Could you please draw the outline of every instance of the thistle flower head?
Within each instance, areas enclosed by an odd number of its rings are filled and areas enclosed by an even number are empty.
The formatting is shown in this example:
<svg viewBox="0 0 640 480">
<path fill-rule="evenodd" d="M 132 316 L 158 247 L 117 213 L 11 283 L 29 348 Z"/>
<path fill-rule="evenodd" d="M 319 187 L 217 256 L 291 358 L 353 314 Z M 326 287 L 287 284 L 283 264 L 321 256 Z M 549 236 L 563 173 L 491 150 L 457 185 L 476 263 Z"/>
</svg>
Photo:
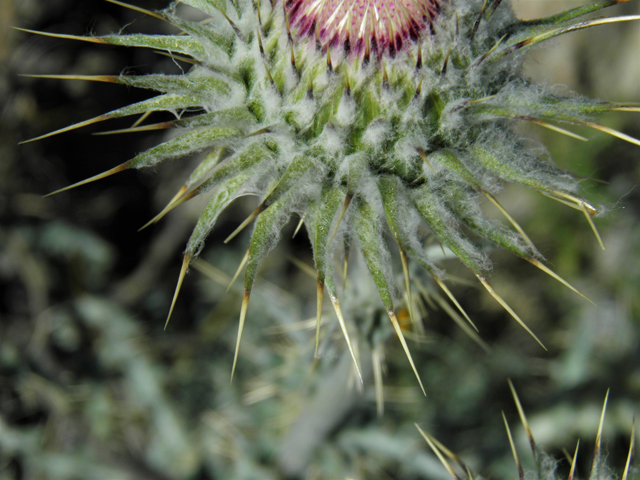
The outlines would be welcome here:
<svg viewBox="0 0 640 480">
<path fill-rule="evenodd" d="M 395 311 L 397 304 L 394 269 L 389 249 L 398 249 L 410 297 L 407 262 L 414 261 L 432 275 L 459 309 L 424 246 L 434 240 L 453 253 L 519 323 L 528 328 L 485 280 L 491 262 L 476 242 L 483 238 L 516 254 L 570 286 L 547 268 L 526 234 L 494 197 L 505 181 L 527 187 L 582 212 L 590 223 L 599 210 L 581 197 L 574 177 L 552 165 L 545 150 L 519 135 L 512 125 L 526 121 L 581 140 L 586 140 L 563 126 L 586 126 L 640 145 L 639 141 L 594 122 L 590 115 L 617 110 L 637 111 L 639 107 L 589 100 L 573 95 L 563 95 L 534 84 L 520 74 L 521 51 L 562 34 L 607 23 L 639 19 L 635 16 L 582 20 L 582 16 L 624 0 L 605 0 L 536 21 L 519 21 L 501 0 L 292 0 L 282 3 L 259 0 L 181 0 L 162 12 L 146 12 L 179 28 L 183 34 L 166 36 L 116 34 L 99 37 L 72 37 L 97 43 L 158 49 L 191 66 L 181 75 L 73 77 L 79 79 L 103 81 L 156 90 L 160 95 L 53 133 L 58 133 L 112 118 L 166 111 L 177 113 L 175 121 L 133 127 L 127 131 L 176 129 L 177 135 L 110 170 L 71 187 L 128 169 L 148 167 L 195 152 L 207 153 L 172 200 L 154 221 L 194 196 L 211 196 L 188 242 L 178 286 L 214 228 L 219 215 L 235 199 L 246 194 L 260 197 L 255 211 L 238 229 L 255 222 L 247 255 L 238 347 L 253 284 L 261 261 L 277 241 L 284 224 L 294 215 L 302 219 L 311 241 L 317 273 L 319 319 L 324 291 L 328 292 L 352 355 L 356 359 L 340 307 L 341 276 L 337 268 L 353 243 L 360 248 L 394 328 L 413 366 Z M 483 199 L 495 204 L 506 216 L 507 226 L 486 219 L 479 205 Z M 209 17 L 203 22 L 188 21 L 177 14 L 180 3 L 197 8 Z"/>
<path fill-rule="evenodd" d="M 400 2 L 384 0 L 363 0 L 347 1 L 325 0 L 316 1 L 302 0 L 295 0 L 286 5 L 286 12 L 299 37 L 305 35 L 317 39 L 324 51 L 330 48 L 335 47 L 361 54 L 367 59 L 372 51 L 387 52 L 392 55 L 397 51 L 402 49 L 405 42 L 418 40 L 433 24 L 433 19 L 438 15 L 439 5 L 437 0 L 401 0 Z"/>
</svg>

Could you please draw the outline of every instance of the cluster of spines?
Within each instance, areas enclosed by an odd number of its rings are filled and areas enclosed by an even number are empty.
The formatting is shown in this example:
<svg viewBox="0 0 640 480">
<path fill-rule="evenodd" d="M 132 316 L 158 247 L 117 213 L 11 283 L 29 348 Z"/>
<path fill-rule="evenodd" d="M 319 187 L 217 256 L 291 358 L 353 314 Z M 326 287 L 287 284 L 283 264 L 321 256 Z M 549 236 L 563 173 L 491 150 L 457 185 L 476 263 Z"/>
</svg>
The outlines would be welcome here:
<svg viewBox="0 0 640 480">
<path fill-rule="evenodd" d="M 469 467 L 456 455 L 430 434 L 415 423 L 416 428 L 448 472 L 454 480 L 473 480 L 480 477 L 474 475 Z M 545 454 L 536 443 L 522 406 L 512 382 L 508 380 L 509 386 L 522 424 L 526 433 L 533 456 L 536 479 L 550 479 L 557 478 L 555 471 L 556 462 L 545 462 Z M 609 394 L 607 390 L 605 397 L 599 421 L 591 467 L 587 478 L 594 480 L 610 478 L 610 474 L 604 465 L 607 453 L 602 451 L 602 433 Z M 518 475 L 519 480 L 525 480 L 528 476 L 524 469 L 516 448 L 506 415 L 502 412 L 503 419 Z M 629 448 L 621 480 L 628 480 L 629 476 L 632 471 L 631 463 L 635 446 L 635 417 L 631 428 Z M 570 468 L 567 480 L 574 480 L 576 476 L 576 464 L 580 443 L 579 439 L 572 457 L 568 452 L 566 454 L 570 462 Z"/>
<path fill-rule="evenodd" d="M 575 137 L 583 138 L 552 123 L 558 121 L 597 129 L 639 145 L 638 140 L 585 119 L 587 114 L 612 111 L 640 111 L 639 106 L 599 103 L 587 104 L 550 95 L 537 104 L 520 102 L 517 95 L 494 94 L 482 96 L 467 91 L 471 97 L 456 99 L 442 87 L 423 88 L 423 71 L 433 68 L 434 59 L 424 57 L 419 41 L 409 73 L 379 57 L 376 67 L 349 63 L 348 55 L 331 55 L 332 49 L 310 53 L 305 41 L 295 41 L 286 7 L 273 6 L 263 20 L 260 5 L 256 6 L 257 28 L 244 30 L 227 15 L 225 6 L 201 0 L 182 1 L 211 15 L 222 14 L 232 34 L 218 33 L 205 24 L 183 20 L 170 13 L 141 11 L 180 27 L 186 35 L 162 36 L 136 35 L 111 35 L 103 37 L 56 36 L 102 43 L 160 49 L 190 58 L 195 68 L 185 75 L 113 76 L 60 76 L 56 77 L 117 83 L 160 91 L 161 95 L 42 136 L 37 139 L 113 118 L 147 114 L 158 110 L 178 111 L 211 106 L 211 97 L 228 97 L 237 83 L 247 89 L 246 103 L 155 125 L 135 126 L 124 131 L 182 128 L 187 131 L 102 174 L 63 189 L 58 192 L 131 168 L 141 168 L 208 148 L 212 150 L 154 222 L 183 202 L 217 188 L 189 239 L 171 311 L 190 261 L 196 257 L 220 214 L 263 171 L 260 167 L 285 155 L 274 131 L 282 126 L 265 124 L 265 108 L 258 95 L 278 95 L 292 104 L 310 97 L 315 109 L 311 124 L 297 125 L 293 111 L 283 113 L 283 123 L 293 129 L 300 152 L 278 168 L 282 172 L 272 179 L 259 206 L 241 227 L 256 219 L 250 247 L 242 264 L 247 268 L 234 368 L 252 286 L 261 260 L 268 250 L 273 233 L 282 227 L 291 211 L 290 201 L 298 185 L 307 177 L 320 174 L 318 198 L 305 200 L 303 218 L 310 231 L 317 271 L 319 321 L 324 289 L 329 293 L 356 367 L 358 363 L 340 308 L 331 257 L 332 241 L 348 208 L 352 210 L 353 229 L 391 321 L 418 377 L 394 311 L 393 295 L 381 253 L 383 223 L 389 228 L 400 250 L 406 287 L 410 296 L 407 258 L 412 258 L 432 274 L 445 293 L 468 319 L 416 242 L 400 220 L 400 204 L 419 214 L 437 239 L 471 269 L 490 294 L 533 335 L 518 316 L 490 286 L 474 248 L 457 233 L 463 223 L 473 231 L 520 256 L 575 290 L 540 262 L 530 240 L 469 167 L 470 162 L 502 180 L 527 186 L 583 212 L 592 226 L 597 209 L 569 190 L 541 180 L 545 172 L 532 175 L 533 168 L 558 176 L 565 175 L 532 157 L 529 170 L 503 161 L 485 145 L 475 144 L 462 151 L 440 146 L 433 151 L 415 147 L 418 173 L 407 174 L 405 167 L 371 158 L 368 164 L 353 162 L 345 179 L 338 176 L 335 159 L 314 141 L 333 120 L 340 102 L 349 97 L 357 103 L 356 125 L 347 127 L 354 135 L 347 144 L 353 152 L 365 148 L 357 143 L 369 124 L 382 116 L 380 101 L 384 88 L 402 93 L 401 102 L 422 102 L 425 119 L 414 119 L 425 124 L 426 135 L 437 129 L 440 116 L 456 110 L 473 122 L 506 118 L 529 121 Z M 623 1 L 610 0 L 533 22 L 519 22 L 518 30 L 509 30 L 490 48 L 452 68 L 469 71 L 483 64 L 495 63 L 523 48 L 571 31 L 617 21 L 638 20 L 638 16 L 617 17 L 566 24 L 574 18 Z M 478 193 L 496 205 L 519 233 L 521 239 L 468 211 Z M 212 60 L 203 44 L 212 45 L 229 61 L 240 43 L 258 48 L 263 64 L 257 67 L 251 59 L 236 66 Z M 364 172 L 376 171 L 375 184 L 381 206 L 359 194 L 357 185 Z M 485 2 L 471 29 L 472 38 L 479 30 L 483 21 L 488 22 L 500 1 Z M 324 74 L 342 75 L 342 82 L 320 88 L 313 81 Z M 443 184 L 428 179 L 438 166 L 457 181 Z M 253 68 L 263 68 L 270 87 L 258 86 Z M 447 53 L 440 69 L 440 78 L 446 73 L 451 51 Z M 292 89 L 286 85 L 289 72 L 298 78 Z M 286 52 L 282 51 L 281 31 L 286 31 Z M 238 4 L 232 4 L 239 16 L 246 14 Z"/>
</svg>

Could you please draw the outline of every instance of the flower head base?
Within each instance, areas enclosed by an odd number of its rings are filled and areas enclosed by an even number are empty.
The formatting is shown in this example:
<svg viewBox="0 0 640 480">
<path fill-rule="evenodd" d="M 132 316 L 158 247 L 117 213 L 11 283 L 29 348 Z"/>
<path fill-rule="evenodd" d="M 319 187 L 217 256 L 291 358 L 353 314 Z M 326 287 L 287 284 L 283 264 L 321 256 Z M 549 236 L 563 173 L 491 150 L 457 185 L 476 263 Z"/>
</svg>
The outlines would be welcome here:
<svg viewBox="0 0 640 480">
<path fill-rule="evenodd" d="M 371 52 L 388 52 L 392 55 L 403 48 L 404 43 L 409 40 L 415 41 L 424 35 L 424 31 L 432 28 L 434 18 L 439 14 L 439 0 L 312 0 L 293 0 L 285 6 L 292 25 L 299 35 L 315 36 L 325 52 L 329 48 L 338 46 L 362 55 L 367 61 Z"/>
<path fill-rule="evenodd" d="M 153 221 L 195 196 L 208 194 L 210 199 L 187 244 L 176 296 L 190 263 L 198 255 L 223 209 L 243 194 L 260 196 L 259 205 L 238 230 L 256 221 L 246 259 L 246 272 L 236 355 L 239 348 L 248 302 L 260 263 L 276 242 L 282 228 L 292 215 L 300 216 L 310 236 L 317 272 L 319 321 L 324 290 L 328 292 L 356 366 L 357 360 L 340 308 L 341 275 L 337 272 L 352 244 L 358 244 L 393 326 L 413 366 L 395 311 L 398 302 L 388 243 L 399 250 L 409 298 L 408 258 L 430 273 L 456 306 L 460 307 L 443 282 L 441 272 L 427 255 L 424 242 L 435 241 L 450 250 L 475 274 L 488 291 L 519 323 L 528 328 L 485 280 L 491 262 L 475 242 L 482 238 L 510 251 L 566 283 L 545 266 L 530 240 L 494 197 L 502 183 L 509 182 L 530 188 L 584 213 L 590 223 L 599 210 L 580 197 L 576 180 L 550 163 L 545 152 L 511 129 L 512 122 L 530 122 L 579 139 L 586 140 L 557 124 L 580 125 L 603 131 L 640 146 L 640 141 L 591 121 L 592 113 L 640 110 L 637 106 L 600 102 L 556 93 L 530 83 L 520 72 L 520 52 L 557 35 L 606 23 L 637 20 L 640 16 L 617 17 L 576 22 L 579 17 L 625 0 L 606 0 L 531 22 L 519 21 L 501 0 L 417 1 L 393 2 L 364 0 L 348 2 L 294 0 L 284 6 L 245 0 L 182 0 L 163 12 L 146 12 L 179 28 L 184 35 L 167 36 L 118 34 L 99 37 L 67 37 L 99 43 L 159 49 L 192 66 L 183 75 L 109 76 L 68 78 L 111 82 L 159 91 L 157 96 L 49 134 L 59 133 L 108 119 L 163 111 L 180 112 L 176 120 L 126 130 L 177 129 L 178 135 L 112 169 L 64 190 L 128 169 L 154 166 L 163 161 L 202 151 L 209 152 L 168 205 Z M 502 210 L 512 227 L 487 220 L 478 205 L 485 198 Z M 175 11 L 180 2 L 199 9 L 211 18 L 203 23 L 182 19 Z M 357 55 L 376 51 L 376 62 L 362 62 Z M 431 35 L 431 25 L 436 17 L 437 35 Z M 318 35 L 315 48 L 308 35 Z"/>
</svg>

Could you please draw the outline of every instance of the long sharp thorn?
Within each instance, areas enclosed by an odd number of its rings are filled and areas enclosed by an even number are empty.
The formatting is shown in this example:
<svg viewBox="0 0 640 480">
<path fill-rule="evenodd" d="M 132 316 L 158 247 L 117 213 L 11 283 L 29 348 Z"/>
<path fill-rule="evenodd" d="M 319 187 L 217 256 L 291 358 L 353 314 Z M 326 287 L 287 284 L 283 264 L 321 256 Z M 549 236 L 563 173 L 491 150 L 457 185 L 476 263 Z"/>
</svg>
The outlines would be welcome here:
<svg viewBox="0 0 640 480">
<path fill-rule="evenodd" d="M 565 280 L 557 274 L 552 270 L 547 267 L 539 261 L 533 258 L 529 258 L 525 257 L 525 261 L 526 260 L 564 285 L 575 293 L 582 297 L 589 302 L 594 305 L 596 304 L 583 294 L 576 289 Z"/>
<path fill-rule="evenodd" d="M 458 476 L 431 439 L 431 436 L 425 432 L 419 427 L 417 423 L 414 423 L 419 432 L 428 444 L 429 446 L 436 455 L 445 468 L 454 479 L 455 480 L 459 480 Z"/>
<path fill-rule="evenodd" d="M 225 244 L 232 240 L 236 236 L 260 214 L 264 208 L 263 204 L 262 204 L 256 208 L 249 217 L 242 222 L 224 241 Z"/>
<path fill-rule="evenodd" d="M 512 436 L 509 426 L 508 422 L 503 411 L 502 415 L 508 436 L 509 441 L 514 459 L 518 472 L 519 479 L 524 480 L 524 473 L 523 468 L 518 455 Z"/>
<path fill-rule="evenodd" d="M 244 256 L 233 277 L 230 281 L 227 286 L 226 292 L 228 292 L 231 288 L 248 262 L 250 250 L 248 248 Z"/>
<path fill-rule="evenodd" d="M 481 193 L 496 206 L 512 225 L 520 234 L 523 238 L 529 245 L 529 246 L 535 250 L 535 247 L 533 243 L 524 231 L 516 221 L 511 216 L 498 201 L 493 195 L 481 189 Z"/>
<path fill-rule="evenodd" d="M 593 459 L 591 469 L 591 474 L 593 474 L 595 469 L 600 467 L 601 444 L 604 421 L 605 414 L 610 390 L 608 389 L 606 393 L 601 414 L 597 433 L 596 437 L 595 444 Z"/>
<path fill-rule="evenodd" d="M 118 77 L 110 75 L 58 75 L 52 74 L 48 75 L 44 74 L 21 74 L 18 76 L 25 77 L 34 78 L 51 79 L 74 80 L 93 81 L 97 82 L 110 83 L 118 83 Z"/>
<path fill-rule="evenodd" d="M 562 134 L 581 141 L 588 141 L 588 138 L 584 137 L 573 132 L 549 123 L 545 122 L 541 120 L 529 117 L 517 117 L 548 129 L 557 133 L 561 133 Z"/>
<path fill-rule="evenodd" d="M 433 277 L 436 282 L 445 293 L 452 302 L 463 316 L 476 331 L 479 332 L 478 328 L 476 326 L 456 299 L 443 281 L 438 278 L 434 275 Z"/>
<path fill-rule="evenodd" d="M 54 33 L 38 31 L 34 30 L 21 28 L 17 27 L 12 27 L 13 29 L 29 33 L 55 38 L 84 41 L 91 43 L 106 44 L 110 43 L 98 37 L 86 36 L 80 36 Z"/>
<path fill-rule="evenodd" d="M 372 361 L 376 407 L 377 413 L 379 418 L 382 418 L 384 413 L 384 393 L 382 371 L 382 356 L 380 350 L 383 348 L 382 344 L 377 344 L 372 351 Z"/>
<path fill-rule="evenodd" d="M 141 115 L 139 119 L 136 120 L 132 126 L 132 128 L 136 128 L 137 127 L 145 120 L 151 115 L 152 111 L 147 111 Z M 166 122 L 169 123 L 171 122 Z"/>
<path fill-rule="evenodd" d="M 620 105 L 611 109 L 612 111 L 633 112 L 640 112 L 640 106 L 630 105 Z"/>
<path fill-rule="evenodd" d="M 537 447 L 522 406 L 511 379 L 508 379 L 508 383 L 518 411 L 520 418 L 521 422 L 525 429 L 526 434 L 528 438 L 536 466 L 540 470 L 539 460 Z"/>
<path fill-rule="evenodd" d="M 126 8 L 142 13 L 149 16 L 163 20 L 167 20 L 164 16 L 156 12 L 151 11 L 132 5 L 116 0 L 104 0 L 106 1 L 120 6 Z"/>
<path fill-rule="evenodd" d="M 292 255 L 287 255 L 287 259 L 290 261 L 301 271 L 314 279 L 317 279 L 317 271 L 313 267 L 297 258 Z"/>
<path fill-rule="evenodd" d="M 188 254 L 185 255 L 174 294 L 170 308 L 164 328 L 166 330 L 173 311 L 186 273 L 191 259 L 191 258 Z"/>
<path fill-rule="evenodd" d="M 494 299 L 520 324 L 537 342 L 546 352 L 547 349 L 544 345 L 539 339 L 524 322 L 502 298 L 495 291 L 487 281 L 487 280 L 480 276 L 481 275 L 475 274 L 482 284 Z"/>
<path fill-rule="evenodd" d="M 488 0 L 484 0 L 483 4 L 477 17 L 474 23 L 471 35 L 471 39 L 473 39 L 478 29 L 484 13 L 486 7 L 487 1 Z"/>
<path fill-rule="evenodd" d="M 314 358 L 318 358 L 319 343 L 320 337 L 320 331 L 322 312 L 322 307 L 324 288 L 324 284 L 322 280 L 318 276 L 317 283 L 317 309 L 316 322 L 315 343 Z"/>
<path fill-rule="evenodd" d="M 583 212 L 600 246 L 602 250 L 606 250 L 604 244 L 594 223 L 591 217 L 591 215 L 587 209 L 585 203 L 581 201 L 580 205 Z"/>
<path fill-rule="evenodd" d="M 347 193 L 342 207 L 337 220 L 333 231 L 330 237 L 328 244 L 329 245 L 331 244 L 337 232 L 341 222 L 348 207 L 352 199 L 352 195 L 349 193 Z"/>
<path fill-rule="evenodd" d="M 245 290 L 242 303 L 239 325 L 236 345 L 235 350 L 234 357 L 230 379 L 230 384 L 232 383 L 234 375 L 237 362 L 240 344 L 244 326 L 248 304 L 250 296 L 250 291 Z"/>
<path fill-rule="evenodd" d="M 624 472 L 621 480 L 627 480 L 629 472 L 631 460 L 634 448 L 635 438 L 635 416 L 634 418 L 631 433 L 630 444 Z"/>
<path fill-rule="evenodd" d="M 357 374 L 361 384 L 363 383 L 362 376 L 353 347 L 346 326 L 338 301 L 334 298 L 332 298 L 332 303 L 337 316 L 350 353 L 352 357 Z"/>
<path fill-rule="evenodd" d="M 464 319 L 458 315 L 454 309 L 439 295 L 433 295 L 433 299 L 458 326 L 475 342 L 487 353 L 491 351 L 490 347 L 483 341 L 476 331 L 472 329 Z"/>
<path fill-rule="evenodd" d="M 415 375 L 419 383 L 421 390 L 426 397 L 426 392 L 424 388 L 421 380 L 414 363 L 412 358 L 401 328 L 395 315 L 394 311 L 389 311 L 388 314 L 391 321 L 394 329 L 402 345 L 404 351 L 409 361 Z"/>
<path fill-rule="evenodd" d="M 107 171 L 84 180 L 55 191 L 48 194 L 43 197 L 48 197 L 81 186 L 110 176 L 123 171 L 127 169 L 127 162 L 122 164 Z"/>
<path fill-rule="evenodd" d="M 311 379 L 316 370 L 319 363 L 319 358 L 314 357 L 313 361 L 305 380 L 304 385 L 305 387 L 308 386 L 309 382 Z"/>
<path fill-rule="evenodd" d="M 146 131 L 151 131 L 167 129 L 172 128 L 175 124 L 172 122 L 165 122 L 154 124 L 147 125 L 143 126 L 136 126 L 144 119 L 141 118 L 136 122 L 135 126 L 126 129 L 110 130 L 111 131 L 97 132 L 93 133 L 93 135 L 99 136 L 119 134 L 126 133 L 134 133 Z"/>
<path fill-rule="evenodd" d="M 430 435 L 430 438 L 437 448 L 452 460 L 456 462 L 461 468 L 461 469 L 466 471 L 468 475 L 469 480 L 473 478 L 467 465 L 463 462 L 450 450 L 446 447 L 438 440 L 434 437 Z"/>
<path fill-rule="evenodd" d="M 611 128 L 605 126 L 590 122 L 584 122 L 583 124 L 593 129 L 601 131 L 610 135 L 628 142 L 635 145 L 640 146 L 640 140 L 623 133 Z"/>
<path fill-rule="evenodd" d="M 170 211 L 187 200 L 183 199 L 189 195 L 186 195 L 187 187 L 186 185 L 183 185 L 176 195 L 172 198 L 165 208 L 153 218 L 139 229 L 138 231 L 142 231 L 151 225 L 157 222 L 162 218 Z"/>
<path fill-rule="evenodd" d="M 347 249 L 346 248 L 345 252 L 343 264 L 343 270 L 342 272 L 344 287 L 342 287 L 346 289 L 348 280 L 347 274 L 348 270 L 349 250 Z"/>
<path fill-rule="evenodd" d="M 103 121 L 107 120 L 111 118 L 108 114 L 104 114 L 97 117 L 74 124 L 58 130 L 27 140 L 23 141 L 19 143 L 20 145 L 40 140 L 63 133 L 70 131 Z"/>
<path fill-rule="evenodd" d="M 570 474 L 569 472 L 568 480 L 573 480 L 575 472 L 576 462 L 579 449 L 580 441 L 579 439 L 577 442 L 576 448 L 571 462 Z"/>
<path fill-rule="evenodd" d="M 171 59 L 181 61 L 189 64 L 196 65 L 200 65 L 201 63 L 200 61 L 193 59 L 193 58 L 162 51 L 154 50 L 153 52 L 159 55 L 165 56 L 171 58 Z"/>
</svg>

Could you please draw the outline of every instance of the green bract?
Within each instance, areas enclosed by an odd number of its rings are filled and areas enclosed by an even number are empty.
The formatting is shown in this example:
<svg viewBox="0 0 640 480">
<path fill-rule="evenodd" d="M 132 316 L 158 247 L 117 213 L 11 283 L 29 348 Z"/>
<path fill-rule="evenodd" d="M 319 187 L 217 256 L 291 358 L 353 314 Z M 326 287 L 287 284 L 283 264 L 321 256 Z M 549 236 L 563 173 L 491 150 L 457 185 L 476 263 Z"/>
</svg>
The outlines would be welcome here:
<svg viewBox="0 0 640 480">
<path fill-rule="evenodd" d="M 319 306 L 325 289 L 331 298 L 355 363 L 356 358 L 340 309 L 341 278 L 335 267 L 347 244 L 358 244 L 394 327 L 413 366 L 396 317 L 395 279 L 388 249 L 398 247 L 407 278 L 406 258 L 414 260 L 427 270 L 457 305 L 442 281 L 442 273 L 429 259 L 423 244 L 429 234 L 459 258 L 517 321 L 521 320 L 493 290 L 485 278 L 491 262 L 464 232 L 472 231 L 552 274 L 531 242 L 493 196 L 506 181 L 523 185 L 583 212 L 589 221 L 600 211 L 581 197 L 575 178 L 551 164 L 542 148 L 519 136 L 512 124 L 530 122 L 582 139 L 557 124 L 589 126 L 640 145 L 639 141 L 593 122 L 590 115 L 614 110 L 639 111 L 637 106 L 607 103 L 559 93 L 533 84 L 521 74 L 522 53 L 534 45 L 565 33 L 606 23 L 640 19 L 636 16 L 583 20 L 583 16 L 626 0 L 606 0 L 533 21 L 518 21 L 506 2 L 481 0 L 411 1 L 396 6 L 410 10 L 411 23 L 389 27 L 375 38 L 366 20 L 349 35 L 341 33 L 340 25 L 351 22 L 351 2 L 334 11 L 348 16 L 341 20 L 323 11 L 334 4 L 326 0 L 287 3 L 238 0 L 183 0 L 158 13 L 146 12 L 181 29 L 182 35 L 110 35 L 102 37 L 63 37 L 100 43 L 158 49 L 192 66 L 184 75 L 70 77 L 123 84 L 158 91 L 161 95 L 61 130 L 56 133 L 108 119 L 165 110 L 178 114 L 175 121 L 132 128 L 127 131 L 173 128 L 179 132 L 173 138 L 106 172 L 74 186 L 127 169 L 153 166 L 173 158 L 200 151 L 209 153 L 160 216 L 197 195 L 213 194 L 189 240 L 177 291 L 190 263 L 198 254 L 221 212 L 239 195 L 259 195 L 260 204 L 242 227 L 255 220 L 248 256 L 238 346 L 249 298 L 260 262 L 274 245 L 284 224 L 294 215 L 301 217 L 311 240 L 317 272 Z M 478 205 L 485 197 L 504 212 L 510 227 L 487 220 Z M 200 23 L 179 17 L 182 4 L 201 10 L 208 17 Z M 387 8 L 383 2 L 361 1 L 356 4 L 367 9 Z M 328 29 L 321 22 L 331 20 L 331 38 L 322 37 Z M 301 7 L 308 16 L 296 20 Z"/>
</svg>

